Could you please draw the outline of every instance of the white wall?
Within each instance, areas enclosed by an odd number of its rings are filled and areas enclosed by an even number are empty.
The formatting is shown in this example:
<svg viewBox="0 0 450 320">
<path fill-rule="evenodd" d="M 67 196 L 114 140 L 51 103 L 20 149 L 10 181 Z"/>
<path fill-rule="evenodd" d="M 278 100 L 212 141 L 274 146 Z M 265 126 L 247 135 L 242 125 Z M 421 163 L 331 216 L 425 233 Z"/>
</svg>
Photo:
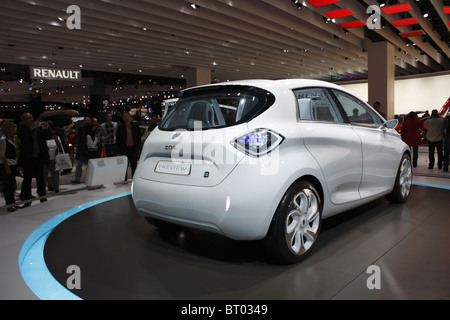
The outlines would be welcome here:
<svg viewBox="0 0 450 320">
<path fill-rule="evenodd" d="M 338 84 L 351 92 L 356 96 L 363 100 L 363 101 L 368 102 L 368 83 L 366 82 L 367 83 L 347 84 Z"/>
<path fill-rule="evenodd" d="M 394 110 L 395 114 L 406 114 L 412 111 L 422 111 L 435 109 L 440 110 L 441 108 L 450 96 L 450 74 L 443 75 L 423 77 L 412 79 L 397 79 L 395 82 L 395 101 Z M 368 83 L 357 83 L 355 84 L 343 84 L 341 86 L 352 92 L 363 100 L 368 101 Z"/>
</svg>

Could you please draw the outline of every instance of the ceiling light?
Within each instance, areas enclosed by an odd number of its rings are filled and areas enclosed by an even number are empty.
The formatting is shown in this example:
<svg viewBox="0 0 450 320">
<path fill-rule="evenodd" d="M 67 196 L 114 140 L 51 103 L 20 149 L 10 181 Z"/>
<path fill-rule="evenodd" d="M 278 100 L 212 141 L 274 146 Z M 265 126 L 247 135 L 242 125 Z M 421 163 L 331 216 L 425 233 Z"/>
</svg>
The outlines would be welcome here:
<svg viewBox="0 0 450 320">
<path fill-rule="evenodd" d="M 394 21 L 392 23 L 395 27 L 399 27 L 406 26 L 410 25 L 419 24 L 418 20 L 415 18 L 409 18 L 411 19 L 406 19 L 402 20 Z"/>
<path fill-rule="evenodd" d="M 355 22 L 343 23 L 339 25 L 345 29 L 348 29 L 358 27 L 365 26 L 365 24 L 363 22 L 359 21 L 353 21 Z"/>
<path fill-rule="evenodd" d="M 340 0 L 308 0 L 307 2 L 315 7 L 319 7 L 328 5 L 340 2 Z"/>
<path fill-rule="evenodd" d="M 190 5 L 194 10 L 198 10 L 201 8 L 199 6 L 193 3 Z"/>
<path fill-rule="evenodd" d="M 340 18 L 344 17 L 351 16 L 353 15 L 353 11 L 352 13 L 349 9 L 342 9 L 340 10 L 333 11 L 329 12 L 326 12 L 325 15 L 332 19 Z"/>
<path fill-rule="evenodd" d="M 382 10 L 385 14 L 389 14 L 388 15 L 412 10 L 411 6 L 407 3 L 406 4 L 402 4 L 396 5 L 391 6 L 382 8 Z"/>
<path fill-rule="evenodd" d="M 423 30 L 420 30 L 411 32 L 400 33 L 400 37 L 401 36 L 405 38 L 408 37 L 412 37 L 425 35 L 425 32 Z M 415 45 L 414 43 L 413 45 Z"/>
</svg>

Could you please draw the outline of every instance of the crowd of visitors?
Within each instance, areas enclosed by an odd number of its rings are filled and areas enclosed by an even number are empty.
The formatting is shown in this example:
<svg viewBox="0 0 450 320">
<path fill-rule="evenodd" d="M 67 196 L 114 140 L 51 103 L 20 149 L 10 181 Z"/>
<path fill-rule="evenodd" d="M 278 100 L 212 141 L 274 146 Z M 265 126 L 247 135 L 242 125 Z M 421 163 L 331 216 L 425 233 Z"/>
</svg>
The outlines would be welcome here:
<svg viewBox="0 0 450 320">
<path fill-rule="evenodd" d="M 428 144 L 428 169 L 433 169 L 436 163 L 439 170 L 443 169 L 444 172 L 448 172 L 448 166 L 450 150 L 450 114 L 444 118 L 439 115 L 438 110 L 434 109 L 431 113 L 431 115 L 427 112 L 419 119 L 415 112 L 410 112 L 406 117 L 401 128 L 401 135 L 402 139 L 411 149 L 413 153 L 413 167 L 417 167 L 418 151 L 419 145 L 423 144 L 424 139 Z M 437 154 L 437 160 L 436 162 L 435 154 Z"/>
<path fill-rule="evenodd" d="M 56 128 L 52 121 L 36 121 L 31 113 L 22 114 L 20 124 L 16 125 L 13 121 L 8 120 L 2 121 L 0 132 L 0 184 L 8 211 L 13 212 L 20 208 L 16 204 L 15 195 L 18 191 L 16 177 L 21 175 L 23 179 L 20 189 L 20 199 L 26 203 L 21 207 L 28 207 L 36 197 L 32 195 L 32 180 L 35 178 L 38 198 L 42 202 L 47 201 L 46 197 L 47 191 L 59 192 L 60 169 L 56 160 L 58 154 L 70 152 L 66 140 L 63 128 Z M 133 175 L 137 167 L 138 155 L 141 145 L 141 132 L 138 124 L 128 112 L 124 112 L 120 121 L 114 121 L 111 114 L 106 114 L 106 121 L 100 125 L 96 117 L 85 117 L 76 127 L 76 153 L 74 159 L 75 174 L 72 183 L 76 184 L 81 182 L 83 165 L 87 164 L 89 159 L 122 155 L 126 155 Z M 155 124 L 151 123 L 152 129 Z"/>
</svg>

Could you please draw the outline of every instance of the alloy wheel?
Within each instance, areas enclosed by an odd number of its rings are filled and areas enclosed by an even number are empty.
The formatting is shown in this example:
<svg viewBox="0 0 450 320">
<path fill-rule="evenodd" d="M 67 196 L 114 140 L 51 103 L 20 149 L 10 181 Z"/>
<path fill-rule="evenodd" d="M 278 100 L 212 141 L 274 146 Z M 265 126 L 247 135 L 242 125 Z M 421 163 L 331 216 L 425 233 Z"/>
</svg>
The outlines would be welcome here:
<svg viewBox="0 0 450 320">
<path fill-rule="evenodd" d="M 308 189 L 304 189 L 293 197 L 288 206 L 288 212 L 285 221 L 285 239 L 288 246 L 293 253 L 297 255 L 301 255 L 310 249 L 317 237 L 319 231 L 320 221 L 320 202 L 314 192 Z"/>
<path fill-rule="evenodd" d="M 402 164 L 400 168 L 399 183 L 401 189 L 400 190 L 403 198 L 405 198 L 409 195 L 411 187 L 412 181 L 412 172 L 411 163 L 409 157 L 405 158 L 404 157 Z"/>
</svg>

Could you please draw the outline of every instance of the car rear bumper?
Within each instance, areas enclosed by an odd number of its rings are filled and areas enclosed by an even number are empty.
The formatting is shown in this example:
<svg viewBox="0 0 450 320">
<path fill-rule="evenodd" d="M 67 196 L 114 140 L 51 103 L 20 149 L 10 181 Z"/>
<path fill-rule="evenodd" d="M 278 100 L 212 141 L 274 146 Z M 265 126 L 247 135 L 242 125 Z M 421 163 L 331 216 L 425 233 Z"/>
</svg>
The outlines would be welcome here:
<svg viewBox="0 0 450 320">
<path fill-rule="evenodd" d="M 277 206 L 281 198 L 280 192 L 283 188 L 280 177 L 276 175 L 267 175 L 261 174 L 261 163 L 239 164 L 234 169 L 220 184 L 212 186 L 190 186 L 143 179 L 139 173 L 139 166 L 134 176 L 132 189 L 133 201 L 140 215 L 154 218 L 181 225 L 218 233 L 235 240 L 253 240 L 262 239 L 266 234 Z"/>
</svg>

